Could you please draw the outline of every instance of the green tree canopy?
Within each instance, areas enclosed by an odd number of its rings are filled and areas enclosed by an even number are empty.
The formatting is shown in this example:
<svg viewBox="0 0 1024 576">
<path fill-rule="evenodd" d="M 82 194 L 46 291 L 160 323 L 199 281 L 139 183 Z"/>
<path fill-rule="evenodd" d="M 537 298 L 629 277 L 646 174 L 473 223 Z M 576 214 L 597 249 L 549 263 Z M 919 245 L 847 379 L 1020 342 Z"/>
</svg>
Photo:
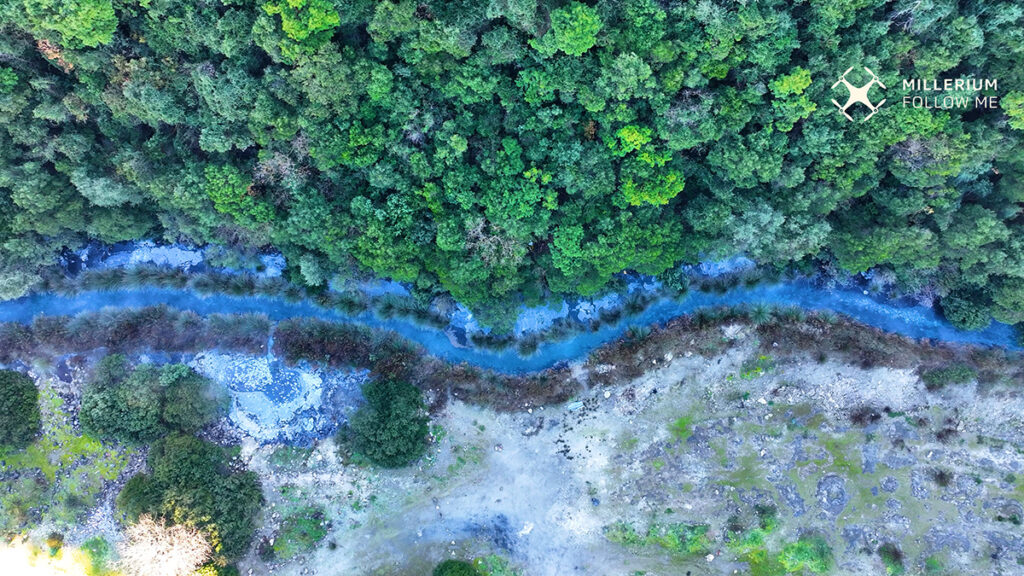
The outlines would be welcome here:
<svg viewBox="0 0 1024 576">
<path fill-rule="evenodd" d="M 428 422 L 421 392 L 413 385 L 403 381 L 389 380 L 376 380 L 364 385 L 363 390 L 366 402 L 352 417 L 350 423 L 354 451 L 382 467 L 401 467 L 414 461 L 424 454 L 427 446 Z"/>
<path fill-rule="evenodd" d="M 105 357 L 97 366 L 83 393 L 79 416 L 84 430 L 92 435 L 132 443 L 152 441 L 172 431 L 191 433 L 210 423 L 226 411 L 226 396 L 221 392 L 215 391 L 210 382 L 187 366 L 176 364 L 159 367 L 148 363 L 132 367 L 123 355 L 116 354 Z"/>
<path fill-rule="evenodd" d="M 41 419 L 38 401 L 38 390 L 30 377 L 22 373 L 8 370 L 0 370 L 0 445 L 20 449 L 27 445 L 40 433 Z"/>
<path fill-rule="evenodd" d="M 328 0 L 280 0 L 275 2 L 268 2 L 262 6 L 268 15 L 280 15 L 282 28 L 287 38 L 281 45 L 282 53 L 293 59 L 301 53 L 312 53 L 329 41 L 332 35 L 341 22 L 339 14 L 333 3 Z"/>
<path fill-rule="evenodd" d="M 207 537 L 219 559 L 230 562 L 238 559 L 248 551 L 255 533 L 258 516 L 263 504 L 263 497 L 259 481 L 254 473 L 232 471 L 227 452 L 224 448 L 190 436 L 172 435 L 158 441 L 151 446 L 148 463 L 151 473 L 136 475 L 123 487 L 117 498 L 117 507 L 132 523 L 143 513 L 176 524 L 183 524 L 201 530 Z"/>
<path fill-rule="evenodd" d="M 56 33 L 61 43 L 69 48 L 84 47 L 94 47 L 111 42 L 118 21 L 111 0 L 23 0 L 24 9 L 30 26 L 44 34 L 51 32 Z"/>
<path fill-rule="evenodd" d="M 550 55 L 559 50 L 571 56 L 580 56 L 592 48 L 596 42 L 596 37 L 602 26 L 602 22 L 596 10 L 584 4 L 577 2 L 571 2 L 567 7 L 557 9 L 551 13 L 551 30 L 538 41 L 534 42 L 534 47 L 543 54 Z"/>
<path fill-rule="evenodd" d="M 1024 190 L 1023 12 L 1010 3 L 926 2 L 908 10 L 877 0 L 842 3 L 609 1 L 527 0 L 320 0 L 200 1 L 12 0 L 0 8 L 0 298 L 18 298 L 40 284 L 59 254 L 94 240 L 112 242 L 144 238 L 215 246 L 244 253 L 275 249 L 286 255 L 292 282 L 321 287 L 334 277 L 370 273 L 410 283 L 420 299 L 451 295 L 496 329 L 510 329 L 516 309 L 556 295 L 595 294 L 626 270 L 659 275 L 684 263 L 742 252 L 772 267 L 810 266 L 840 274 L 879 270 L 905 291 L 928 290 L 951 316 L 981 326 L 983 316 L 1016 323 L 1024 314 L 1024 227 L 1019 223 Z M 998 79 L 998 89 L 953 91 L 973 106 L 949 109 L 904 107 L 902 79 L 937 76 Z M 849 122 L 830 102 L 847 96 L 834 80 L 848 68 L 855 85 L 868 80 L 864 65 L 879 73 L 887 88 L 872 87 L 872 101 L 888 100 L 868 122 Z M 973 109 L 976 97 L 998 98 L 999 108 Z"/>
</svg>

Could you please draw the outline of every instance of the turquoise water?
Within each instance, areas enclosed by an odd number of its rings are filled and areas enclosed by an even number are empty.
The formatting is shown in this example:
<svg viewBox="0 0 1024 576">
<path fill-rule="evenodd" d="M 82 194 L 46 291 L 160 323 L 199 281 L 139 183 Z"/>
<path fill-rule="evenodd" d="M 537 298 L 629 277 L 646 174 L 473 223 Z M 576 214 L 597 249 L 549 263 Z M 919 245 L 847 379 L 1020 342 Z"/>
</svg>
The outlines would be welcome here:
<svg viewBox="0 0 1024 576">
<path fill-rule="evenodd" d="M 73 315 L 107 307 L 135 308 L 162 304 L 202 315 L 217 313 L 261 313 L 274 320 L 302 317 L 348 322 L 391 330 L 421 345 L 431 354 L 452 362 L 462 362 L 506 373 L 518 373 L 542 370 L 560 363 L 584 358 L 594 349 L 621 336 L 628 328 L 657 325 L 702 308 L 737 305 L 797 306 L 806 310 L 827 310 L 846 315 L 868 325 L 914 338 L 1017 349 L 1015 334 L 1011 326 L 994 322 L 982 331 L 965 331 L 954 328 L 931 309 L 921 306 L 904 306 L 850 290 L 827 290 L 800 280 L 752 287 L 738 287 L 721 294 L 694 292 L 680 301 L 659 300 L 640 313 L 603 326 L 598 331 L 576 333 L 566 340 L 542 343 L 534 354 L 523 357 L 513 348 L 501 351 L 457 347 L 443 331 L 398 318 L 381 319 L 368 312 L 353 316 L 322 308 L 308 302 L 289 302 L 283 299 L 263 296 L 202 295 L 189 291 L 155 288 L 136 288 L 108 291 L 90 291 L 72 295 L 38 294 L 12 301 L 0 302 L 0 321 L 28 323 L 37 315 Z"/>
</svg>

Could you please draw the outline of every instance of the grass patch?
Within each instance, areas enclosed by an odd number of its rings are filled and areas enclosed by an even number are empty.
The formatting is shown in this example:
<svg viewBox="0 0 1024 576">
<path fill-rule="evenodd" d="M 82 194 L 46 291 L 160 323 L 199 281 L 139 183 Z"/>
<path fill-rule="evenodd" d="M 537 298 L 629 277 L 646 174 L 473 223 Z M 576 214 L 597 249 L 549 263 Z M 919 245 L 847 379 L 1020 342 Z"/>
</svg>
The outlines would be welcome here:
<svg viewBox="0 0 1024 576">
<path fill-rule="evenodd" d="M 273 547 L 275 559 L 286 560 L 292 558 L 313 549 L 326 536 L 329 526 L 322 508 L 318 506 L 306 506 L 298 509 L 285 517 L 275 536 Z"/>
<path fill-rule="evenodd" d="M 480 464 L 483 460 L 485 452 L 484 449 L 478 446 L 464 446 L 456 444 L 452 446 L 452 454 L 455 460 L 448 465 L 443 476 L 433 476 L 434 479 L 443 484 L 459 476 L 467 466 Z"/>
<path fill-rule="evenodd" d="M 774 359 L 770 356 L 762 354 L 747 360 L 741 365 L 740 378 L 744 380 L 753 380 L 771 372 L 775 369 L 776 365 Z"/>
<path fill-rule="evenodd" d="M 787 573 L 786 567 L 781 563 L 777 557 L 764 548 L 755 548 L 741 556 L 741 560 L 747 562 L 750 569 L 750 576 L 780 576 Z"/>
<path fill-rule="evenodd" d="M 656 546 L 675 554 L 687 556 L 703 554 L 709 549 L 710 541 L 707 535 L 709 526 L 704 524 L 673 523 L 669 524 L 651 524 L 645 533 L 638 532 L 632 524 L 624 522 L 617 522 L 606 527 L 604 532 L 607 540 L 630 547 L 645 548 Z"/>
<path fill-rule="evenodd" d="M 312 448 L 308 448 L 292 446 L 283 446 L 274 450 L 272 454 L 268 457 L 268 462 L 274 467 L 288 469 L 298 467 L 306 464 L 313 451 Z"/>
<path fill-rule="evenodd" d="M 522 576 L 522 572 L 513 567 L 507 559 L 494 554 L 489 555 L 473 560 L 473 566 L 481 576 Z"/>
<path fill-rule="evenodd" d="M 691 437 L 693 433 L 693 416 L 689 415 L 679 418 L 670 424 L 669 429 L 672 436 L 678 443 L 685 443 L 689 437 Z"/>
<path fill-rule="evenodd" d="M 795 542 L 788 543 L 779 555 L 778 560 L 785 568 L 787 572 L 796 572 L 804 570 L 817 574 L 823 574 L 829 572 L 833 565 L 833 557 L 831 548 L 822 536 L 815 535 L 803 535 Z"/>
<path fill-rule="evenodd" d="M 631 451 L 637 447 L 639 443 L 639 438 L 630 434 L 628 434 L 619 440 L 619 451 L 624 452 Z"/>
<path fill-rule="evenodd" d="M 821 444 L 831 457 L 831 468 L 845 477 L 850 478 L 854 477 L 861 472 L 861 467 L 859 461 L 859 454 L 856 450 L 861 440 L 859 436 L 852 434 L 848 434 L 844 436 L 827 438 Z"/>
<path fill-rule="evenodd" d="M 760 458 L 756 452 L 751 452 L 743 454 L 737 458 L 734 468 L 724 471 L 724 479 L 728 485 L 740 488 L 760 488 L 765 486 L 765 475 L 761 465 Z"/>
<path fill-rule="evenodd" d="M 977 378 L 977 371 L 973 368 L 965 364 L 959 363 L 940 368 L 931 370 L 921 373 L 921 378 L 926 387 L 929 391 L 936 391 L 948 385 L 965 384 L 974 380 Z"/>
<path fill-rule="evenodd" d="M 25 449 L 18 451 L 0 451 L 0 474 L 19 473 L 19 480 L 5 482 L 8 488 L 0 499 L 0 525 L 4 530 L 19 531 L 45 521 L 53 522 L 58 530 L 64 530 L 75 525 L 93 504 L 104 483 L 116 479 L 129 461 L 129 451 L 118 449 L 81 434 L 71 427 L 72 417 L 61 399 L 45 384 L 40 393 L 40 403 L 42 422 L 42 435 Z"/>
</svg>

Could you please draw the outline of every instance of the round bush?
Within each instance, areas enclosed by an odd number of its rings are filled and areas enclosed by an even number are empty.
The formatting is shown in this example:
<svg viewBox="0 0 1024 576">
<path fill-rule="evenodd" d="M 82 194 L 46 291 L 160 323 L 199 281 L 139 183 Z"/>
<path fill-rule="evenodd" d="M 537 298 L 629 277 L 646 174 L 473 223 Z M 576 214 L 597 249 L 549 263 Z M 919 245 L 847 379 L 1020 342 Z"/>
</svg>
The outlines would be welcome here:
<svg viewBox="0 0 1024 576">
<path fill-rule="evenodd" d="M 164 391 L 162 417 L 167 426 L 191 433 L 214 421 L 224 409 L 224 398 L 217 398 L 210 390 L 210 382 L 187 365 L 176 364 L 163 367 L 159 377 L 160 384 Z"/>
<path fill-rule="evenodd" d="M 371 382 L 364 386 L 363 391 L 367 403 L 354 414 L 350 423 L 355 451 L 379 466 L 390 467 L 399 467 L 413 462 L 424 454 L 427 446 L 428 420 L 420 391 L 412 384 L 401 381 L 384 380 Z"/>
<path fill-rule="evenodd" d="M 161 391 L 159 387 L 157 367 L 144 364 L 133 372 L 128 372 L 127 363 L 122 355 L 107 356 L 99 365 L 93 379 L 84 389 L 79 416 L 83 429 L 89 434 L 99 438 L 108 438 L 130 443 L 146 442 L 154 440 L 166 433 L 166 428 L 161 420 Z"/>
<path fill-rule="evenodd" d="M 0 445 L 22 448 L 28 445 L 40 432 L 41 420 L 38 402 L 38 390 L 30 377 L 15 371 L 0 370 Z"/>
<path fill-rule="evenodd" d="M 468 562 L 460 560 L 447 560 L 436 566 L 433 572 L 433 576 L 479 576 L 480 574 L 472 564 Z"/>
</svg>

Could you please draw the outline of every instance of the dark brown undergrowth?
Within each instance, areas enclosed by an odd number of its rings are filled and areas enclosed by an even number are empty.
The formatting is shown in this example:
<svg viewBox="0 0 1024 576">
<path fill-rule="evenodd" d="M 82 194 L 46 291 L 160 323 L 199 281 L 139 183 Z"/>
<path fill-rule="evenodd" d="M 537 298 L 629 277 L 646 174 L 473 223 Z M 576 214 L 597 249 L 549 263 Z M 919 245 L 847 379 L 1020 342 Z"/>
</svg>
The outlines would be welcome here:
<svg viewBox="0 0 1024 576">
<path fill-rule="evenodd" d="M 621 339 L 598 348 L 590 355 L 589 362 L 592 366 L 615 366 L 612 370 L 590 372 L 590 382 L 600 385 L 606 385 L 638 377 L 663 362 L 667 355 L 678 357 L 689 352 L 709 357 L 722 353 L 734 344 L 723 338 L 720 326 L 724 323 L 734 323 L 744 318 L 740 309 L 722 309 L 715 311 L 702 311 L 697 314 L 675 318 L 661 326 L 630 329 Z"/>
<path fill-rule="evenodd" d="M 720 327 L 725 324 L 739 324 L 756 331 L 761 352 L 775 358 L 832 359 L 866 368 L 881 367 L 916 369 L 921 373 L 952 367 L 968 368 L 976 372 L 979 383 L 986 385 L 1002 382 L 1024 386 L 1024 366 L 1021 353 L 1004 349 L 940 343 L 928 340 L 917 340 L 883 331 L 831 313 L 807 313 L 798 309 L 775 309 L 764 311 L 743 307 L 728 307 L 699 311 L 695 314 L 674 319 L 662 326 L 630 330 L 620 340 L 606 345 L 593 352 L 589 360 L 590 365 L 614 366 L 614 370 L 590 373 L 590 382 L 602 385 L 637 377 L 655 367 L 669 354 L 676 356 L 689 352 L 707 357 L 718 355 L 734 345 L 724 337 Z"/>
<path fill-rule="evenodd" d="M 442 408 L 449 396 L 503 410 L 561 402 L 578 392 L 578 386 L 565 369 L 554 369 L 523 376 L 501 374 L 464 364 L 450 364 L 425 353 L 424 349 L 392 332 L 355 325 L 300 318 L 282 321 L 274 328 L 274 351 L 288 364 L 306 361 L 337 367 L 350 366 L 368 369 L 378 377 L 409 380 L 425 391 L 430 391 L 434 409 Z M 255 354 L 265 354 L 271 323 L 264 315 L 214 315 L 203 317 L 191 312 L 174 310 L 164 305 L 136 309 L 106 310 L 71 316 L 39 316 L 30 324 L 0 323 L 0 363 L 28 362 L 36 358 L 104 350 L 110 353 L 140 353 L 150 351 L 192 353 L 214 349 Z"/>
<path fill-rule="evenodd" d="M 690 352 L 712 358 L 735 344 L 723 337 L 722 324 L 737 324 L 756 332 L 762 351 L 776 358 L 830 358 L 866 367 L 918 368 L 922 373 L 948 366 L 970 367 L 982 384 L 1001 382 L 1024 384 L 1024 367 L 1019 353 L 996 349 L 939 344 L 892 335 L 830 314 L 805 314 L 796 310 L 750 311 L 745 308 L 721 308 L 674 319 L 661 326 L 631 329 L 620 339 L 596 349 L 587 361 L 589 367 L 608 366 L 609 370 L 589 370 L 589 386 L 607 385 L 639 377 L 669 356 L 677 357 Z M 304 361 L 335 367 L 351 366 L 367 369 L 379 377 L 408 380 L 429 393 L 434 409 L 440 409 L 449 397 L 509 411 L 562 402 L 580 392 L 582 386 L 564 365 L 525 375 L 507 375 L 464 364 L 451 364 L 427 354 L 423 348 L 390 331 L 300 317 L 278 323 L 274 329 L 274 352 L 290 365 Z M 160 306 L 144 308 L 90 312 L 74 316 L 38 317 L 29 325 L 0 323 L 0 364 L 102 349 L 124 353 L 151 351 L 190 353 L 216 349 L 249 353 L 264 353 L 272 323 L 263 315 L 212 315 L 208 317 Z"/>
<path fill-rule="evenodd" d="M 291 319 L 280 322 L 275 331 L 275 353 L 291 364 L 301 361 L 319 362 L 333 367 L 352 366 L 368 369 L 378 377 L 410 380 L 423 390 L 434 392 L 433 398 L 443 399 L 450 396 L 474 403 L 489 405 L 500 410 L 510 410 L 518 407 L 548 404 L 566 400 L 578 389 L 565 369 L 553 369 L 522 376 L 502 374 L 465 364 L 450 364 L 427 354 L 423 348 L 389 331 L 375 330 L 364 327 L 312 319 Z"/>
<path fill-rule="evenodd" d="M 883 367 L 918 370 L 921 374 L 957 368 L 964 371 L 973 371 L 979 383 L 986 385 L 1001 381 L 1024 386 L 1024 366 L 1019 352 L 998 348 L 940 343 L 926 339 L 920 340 L 884 332 L 876 328 L 832 316 L 812 314 L 798 321 L 789 321 L 777 318 L 758 327 L 762 350 L 777 356 L 791 356 L 804 355 L 815 358 L 829 357 L 866 368 Z"/>
<path fill-rule="evenodd" d="M 35 318 L 31 324 L 0 323 L 0 362 L 9 363 L 42 355 L 53 356 L 103 349 L 121 353 L 150 350 L 169 352 L 191 352 L 221 348 L 251 353 L 265 352 L 270 323 L 266 316 L 254 314 L 201 316 L 192 312 L 175 310 L 163 305 L 136 309 L 112 309 L 86 313 L 75 316 L 42 316 Z"/>
</svg>

